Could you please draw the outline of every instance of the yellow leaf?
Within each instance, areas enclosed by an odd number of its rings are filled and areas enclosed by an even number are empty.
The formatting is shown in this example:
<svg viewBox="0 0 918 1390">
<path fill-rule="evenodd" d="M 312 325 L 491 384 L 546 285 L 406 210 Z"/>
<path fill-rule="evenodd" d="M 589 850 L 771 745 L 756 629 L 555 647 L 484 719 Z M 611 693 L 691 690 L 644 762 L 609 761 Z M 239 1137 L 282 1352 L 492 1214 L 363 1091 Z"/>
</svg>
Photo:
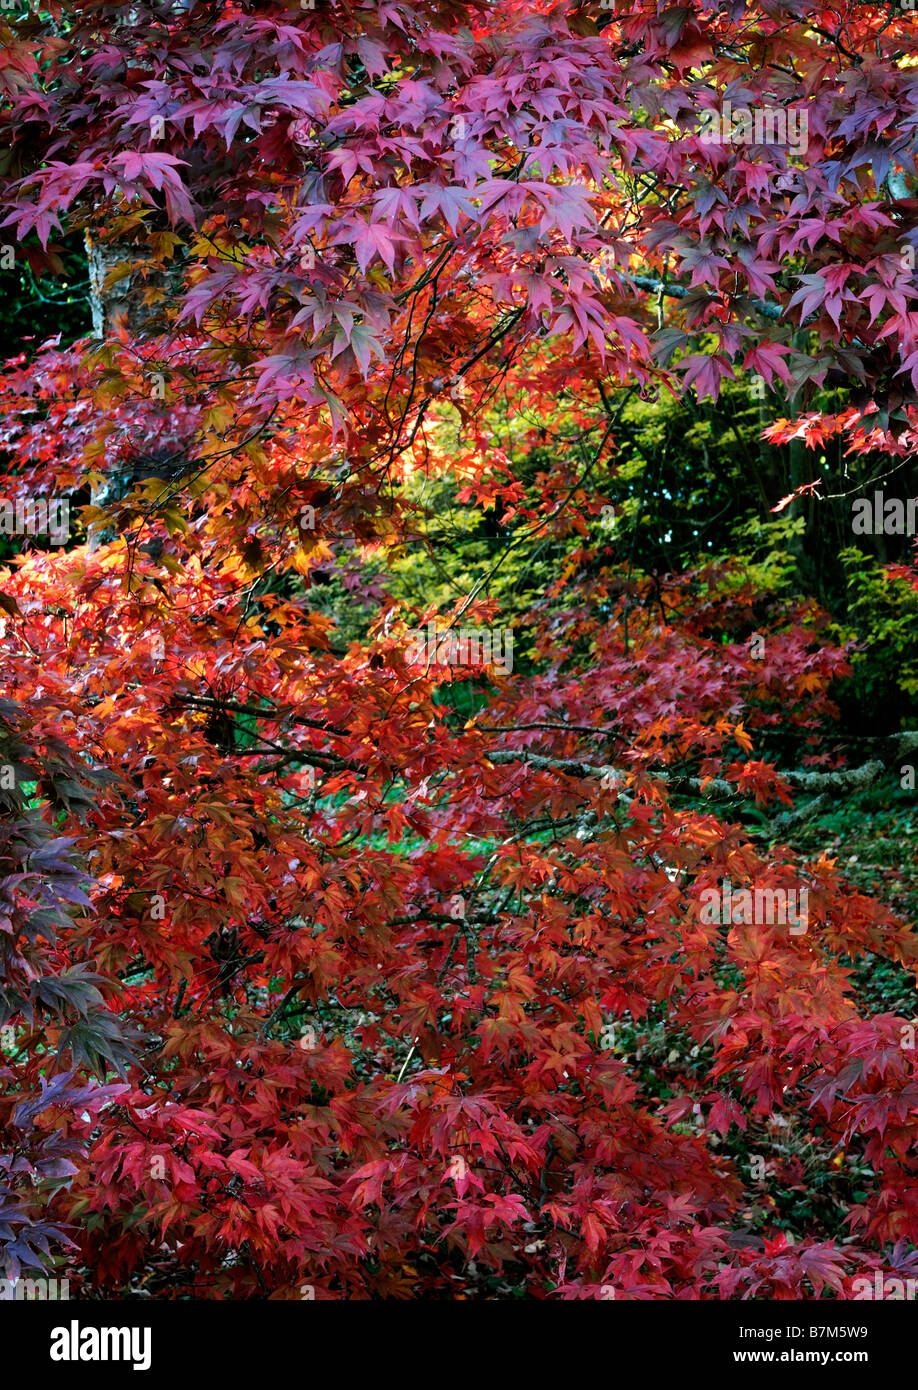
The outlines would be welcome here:
<svg viewBox="0 0 918 1390">
<path fill-rule="evenodd" d="M 132 274 L 134 267 L 133 263 L 128 261 L 118 263 L 108 271 L 103 281 L 102 290 L 106 291 L 119 282 Z"/>
</svg>

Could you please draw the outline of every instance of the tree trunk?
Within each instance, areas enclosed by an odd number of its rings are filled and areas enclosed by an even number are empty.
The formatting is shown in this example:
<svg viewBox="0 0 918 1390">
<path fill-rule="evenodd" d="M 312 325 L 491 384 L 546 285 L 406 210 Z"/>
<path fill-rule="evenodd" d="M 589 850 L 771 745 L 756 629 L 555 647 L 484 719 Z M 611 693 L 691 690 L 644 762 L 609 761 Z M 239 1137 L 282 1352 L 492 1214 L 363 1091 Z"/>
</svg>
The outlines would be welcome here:
<svg viewBox="0 0 918 1390">
<path fill-rule="evenodd" d="M 136 242 L 121 240 L 110 242 L 97 239 L 88 230 L 85 235 L 94 337 L 103 339 L 122 325 L 133 338 L 151 336 L 162 329 L 164 299 L 146 300 L 146 290 L 158 291 L 168 296 L 169 286 L 167 274 L 160 267 L 153 268 L 143 250 Z M 106 283 L 108 277 L 119 270 L 121 274 Z"/>
</svg>

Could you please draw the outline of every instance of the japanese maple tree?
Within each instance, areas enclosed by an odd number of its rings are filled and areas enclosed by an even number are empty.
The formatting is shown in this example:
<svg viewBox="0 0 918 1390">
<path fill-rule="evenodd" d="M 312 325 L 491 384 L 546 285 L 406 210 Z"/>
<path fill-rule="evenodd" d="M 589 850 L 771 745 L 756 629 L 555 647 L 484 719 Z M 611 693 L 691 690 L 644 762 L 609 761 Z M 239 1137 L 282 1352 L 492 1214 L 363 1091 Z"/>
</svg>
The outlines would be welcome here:
<svg viewBox="0 0 918 1390">
<path fill-rule="evenodd" d="M 171 1297 L 618 1297 L 844 1297 L 864 1270 L 906 1268 L 918 1236 L 918 1072 L 905 1018 L 858 1007 L 851 962 L 879 954 L 914 972 L 918 947 L 912 925 L 850 885 L 831 857 L 803 858 L 792 843 L 796 798 L 893 776 L 918 734 L 897 734 L 885 759 L 848 767 L 826 750 L 851 653 L 814 602 L 790 598 L 727 558 L 651 577 L 603 523 L 626 399 L 690 392 L 716 401 L 724 380 L 756 375 L 782 404 L 769 420 L 775 443 L 825 440 L 908 458 L 918 417 L 915 17 L 884 3 L 620 0 L 597 4 L 433 1 L 43 4 L 2 18 L 4 236 L 36 272 L 53 271 L 58 238 L 84 232 L 96 303 L 93 335 L 7 362 L 1 386 L 7 497 L 69 497 L 75 526 L 68 546 L 25 546 L 3 572 L 0 761 L 15 768 L 2 847 L 0 1120 L 14 1156 L 0 1174 L 0 1238 L 16 1268 L 60 1257 L 96 1288 Z M 496 529 L 495 551 L 479 568 L 428 543 L 429 485 Z M 705 919 L 699 903 L 727 880 L 740 889 L 808 893 L 807 922 Z M 725 105 L 806 114 L 796 145 L 705 138 Z M 514 630 L 514 663 L 412 656 L 428 625 L 448 635 Z M 753 1148 L 786 1193 L 806 1192 L 813 1162 L 827 1173 L 807 1229 L 791 1241 L 778 1205 L 748 1168 Z M 564 563 L 539 588 L 498 578 L 547 543 L 564 545 Z M 333 570 L 362 606 L 352 632 L 320 600 Z M 815 485 L 819 467 L 794 447 L 778 507 Z M 412 592 L 403 565 L 415 553 L 439 568 L 437 592 Z"/>
</svg>

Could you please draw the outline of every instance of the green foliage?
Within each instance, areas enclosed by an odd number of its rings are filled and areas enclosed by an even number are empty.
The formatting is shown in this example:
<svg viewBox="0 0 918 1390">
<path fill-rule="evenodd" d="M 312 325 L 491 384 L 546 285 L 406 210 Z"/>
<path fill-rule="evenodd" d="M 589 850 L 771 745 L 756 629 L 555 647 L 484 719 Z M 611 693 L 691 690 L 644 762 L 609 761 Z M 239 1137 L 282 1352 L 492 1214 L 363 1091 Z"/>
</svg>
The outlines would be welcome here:
<svg viewBox="0 0 918 1390">
<path fill-rule="evenodd" d="M 49 245 L 47 253 L 41 252 L 36 239 L 31 238 L 25 247 L 17 245 L 12 268 L 0 269 L 0 360 L 25 352 L 30 357 L 45 340 L 60 334 L 62 347 L 91 332 L 91 315 L 86 254 L 81 233 L 70 233 L 56 246 Z M 33 269 L 29 259 L 46 262 L 43 270 Z M 0 244 L 6 240 L 0 230 Z"/>
<path fill-rule="evenodd" d="M 841 552 L 848 597 L 846 621 L 841 631 L 843 636 L 856 638 L 859 647 L 852 661 L 851 695 L 863 708 L 884 709 L 898 716 L 894 727 L 908 727 L 918 703 L 918 594 L 906 579 L 897 576 L 852 545 Z"/>
</svg>

